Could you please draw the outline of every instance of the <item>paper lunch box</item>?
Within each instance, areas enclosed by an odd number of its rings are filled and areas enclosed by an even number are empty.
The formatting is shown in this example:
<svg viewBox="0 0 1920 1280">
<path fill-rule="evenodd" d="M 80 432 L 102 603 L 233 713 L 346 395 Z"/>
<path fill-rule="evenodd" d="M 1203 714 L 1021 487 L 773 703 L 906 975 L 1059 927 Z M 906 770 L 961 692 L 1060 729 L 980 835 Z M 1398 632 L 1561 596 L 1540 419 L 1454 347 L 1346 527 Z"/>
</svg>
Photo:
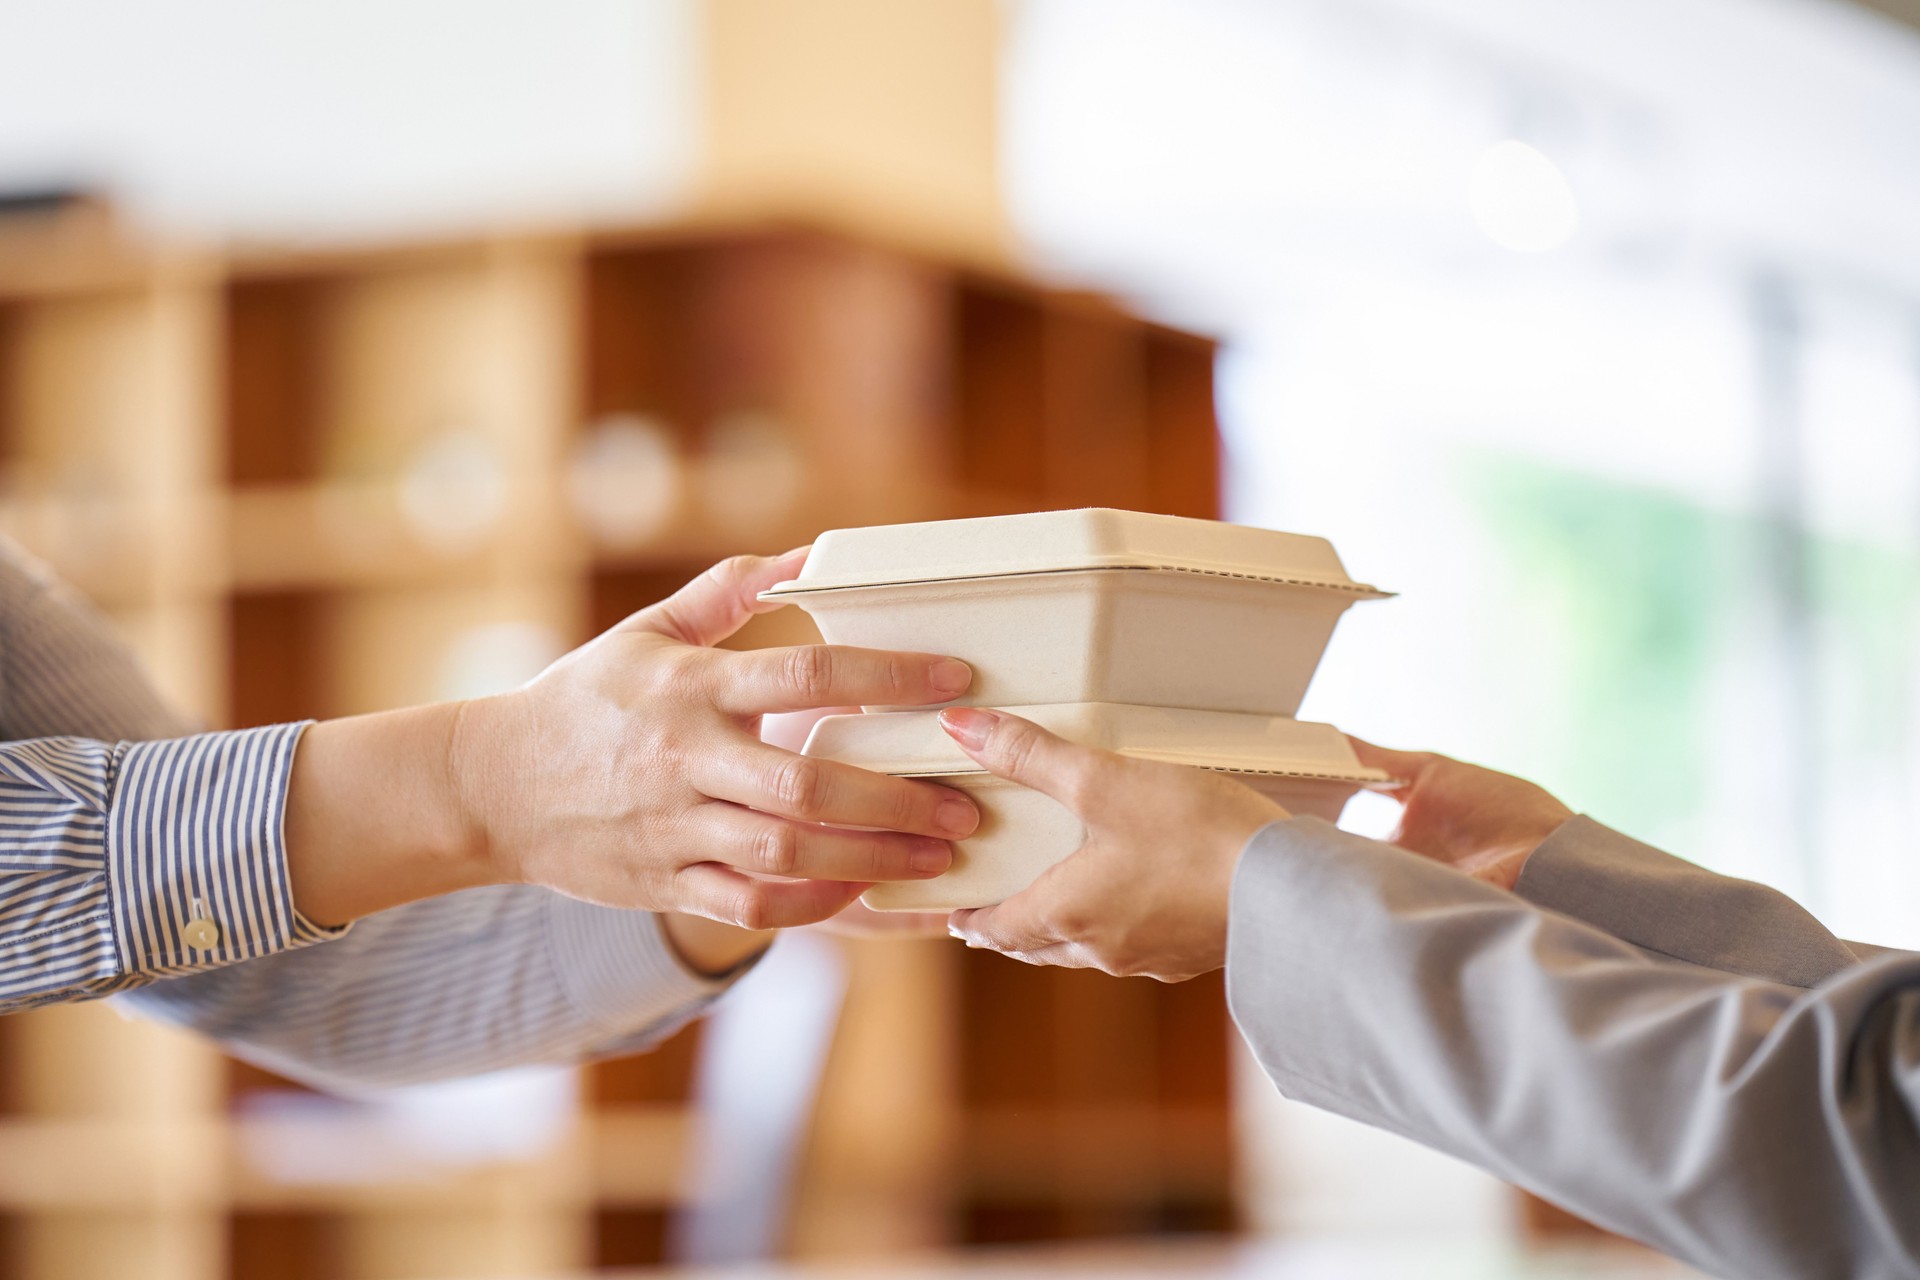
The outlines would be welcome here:
<svg viewBox="0 0 1920 1280">
<path fill-rule="evenodd" d="M 1209 521 L 1103 509 L 1087 509 L 831 531 L 817 540 L 800 576 L 770 589 L 761 599 L 797 604 L 811 615 L 828 643 L 948 654 L 971 664 L 975 680 L 960 704 L 990 706 L 1104 702 L 1291 716 L 1295 714 L 1340 616 L 1355 602 L 1387 594 L 1350 578 L 1326 540 Z"/>
<path fill-rule="evenodd" d="M 947 872 L 933 880 L 876 884 L 862 899 L 872 909 L 939 912 L 995 904 L 1019 891 L 1079 846 L 1086 834 L 1078 818 L 1050 797 L 986 773 L 957 747 L 937 722 L 937 712 L 917 711 L 826 717 L 815 726 L 803 752 L 893 775 L 931 778 L 967 793 L 981 809 L 981 824 L 975 834 L 955 844 L 955 862 Z M 1017 713 L 1070 740 L 1132 756 L 1222 771 L 1264 793 L 1292 813 L 1334 820 L 1357 790 L 1386 781 L 1387 775 L 1360 765 L 1345 736 L 1331 726 L 1265 716 L 1095 703 L 1016 707 Z M 1166 856 L 1180 857 L 1183 850 L 1167 849 Z"/>
</svg>

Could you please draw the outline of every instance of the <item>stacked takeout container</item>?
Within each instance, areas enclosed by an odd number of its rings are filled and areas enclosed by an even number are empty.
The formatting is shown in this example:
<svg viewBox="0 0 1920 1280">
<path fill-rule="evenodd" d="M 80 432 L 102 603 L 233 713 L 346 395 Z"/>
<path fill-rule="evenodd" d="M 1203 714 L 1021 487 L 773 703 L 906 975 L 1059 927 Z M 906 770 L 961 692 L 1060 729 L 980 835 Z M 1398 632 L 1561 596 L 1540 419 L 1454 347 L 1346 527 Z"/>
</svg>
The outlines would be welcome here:
<svg viewBox="0 0 1920 1280">
<path fill-rule="evenodd" d="M 949 654 L 973 666 L 974 684 L 956 704 L 1006 708 L 1070 739 L 1127 755 L 1215 769 L 1256 787 L 1293 812 L 1334 818 L 1355 791 L 1385 776 L 1362 767 L 1337 729 L 1292 719 L 1340 617 L 1352 603 L 1386 594 L 1351 579 L 1326 540 L 1214 522 L 1112 510 L 1090 509 L 832 531 L 818 539 L 801 574 L 762 597 L 805 608 L 828 643 Z M 992 904 L 1018 891 L 1078 846 L 1084 834 L 1079 820 L 1051 799 L 982 772 L 941 730 L 934 710 L 873 707 L 864 715 L 827 717 L 817 725 L 804 751 L 886 773 L 931 778 L 970 793 L 983 811 L 980 829 L 956 847 L 956 864 L 936 880 L 879 884 L 864 897 L 877 910 L 939 911 Z"/>
</svg>

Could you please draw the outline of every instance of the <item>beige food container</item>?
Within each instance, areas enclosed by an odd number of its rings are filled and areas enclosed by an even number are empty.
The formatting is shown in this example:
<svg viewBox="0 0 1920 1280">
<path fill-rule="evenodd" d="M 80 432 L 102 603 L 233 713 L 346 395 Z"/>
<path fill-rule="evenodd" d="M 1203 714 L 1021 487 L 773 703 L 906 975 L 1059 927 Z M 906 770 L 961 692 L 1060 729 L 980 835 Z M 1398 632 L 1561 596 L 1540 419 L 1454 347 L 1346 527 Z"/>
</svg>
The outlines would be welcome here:
<svg viewBox="0 0 1920 1280">
<path fill-rule="evenodd" d="M 995 904 L 1018 892 L 1080 845 L 1085 833 L 1078 818 L 1046 795 L 986 774 L 943 732 L 935 712 L 917 711 L 828 717 L 816 724 L 804 753 L 894 775 L 932 778 L 969 794 L 979 807 L 983 821 L 974 835 L 956 843 L 956 862 L 946 874 L 928 881 L 884 883 L 869 890 L 862 900 L 877 911 L 942 911 Z M 1222 771 L 1268 795 L 1291 813 L 1335 820 L 1357 789 L 1386 781 L 1386 774 L 1360 766 L 1346 738 L 1334 727 L 1277 717 L 1102 703 L 1020 706 L 1013 711 L 1070 740 L 1132 756 Z M 1167 849 L 1167 857 L 1182 857 L 1181 849 Z"/>
<path fill-rule="evenodd" d="M 972 665 L 975 679 L 961 704 L 988 706 L 1106 702 L 1291 716 L 1296 712 L 1339 618 L 1353 602 L 1387 594 L 1351 579 L 1325 539 L 1207 521 L 1103 509 L 1087 509 L 831 531 L 817 540 L 800 576 L 765 592 L 761 599 L 795 603 L 811 615 L 828 643 L 946 653 Z"/>
</svg>

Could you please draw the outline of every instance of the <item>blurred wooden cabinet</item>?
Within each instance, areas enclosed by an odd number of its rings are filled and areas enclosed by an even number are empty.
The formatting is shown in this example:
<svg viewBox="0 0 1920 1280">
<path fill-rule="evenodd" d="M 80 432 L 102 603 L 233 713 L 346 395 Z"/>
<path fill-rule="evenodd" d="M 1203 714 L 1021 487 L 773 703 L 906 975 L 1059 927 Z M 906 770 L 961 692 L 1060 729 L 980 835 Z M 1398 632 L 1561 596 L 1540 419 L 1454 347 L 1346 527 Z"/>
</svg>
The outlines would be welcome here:
<svg viewBox="0 0 1920 1280">
<path fill-rule="evenodd" d="M 169 694 L 213 723 L 246 724 L 347 713 L 500 688 L 732 552 L 797 546 L 831 526 L 1081 505 L 1216 515 L 1219 466 L 1209 341 L 1142 322 L 1107 303 L 809 228 L 637 229 L 242 259 L 78 249 L 0 257 L 0 525 L 73 579 L 123 624 Z M 433 1266 L 477 1274 L 656 1259 L 677 1192 L 697 1028 L 650 1057 L 587 1068 L 579 1121 L 546 1156 L 397 1186 L 287 1184 L 251 1162 L 256 1091 L 290 1086 L 174 1033 L 73 1006 L 0 1020 L 0 1274 L 57 1277 L 140 1272 L 166 1278 L 386 1276 Z M 860 1251 L 864 1240 L 1002 1240 L 1232 1224 L 1227 1014 L 1217 981 L 1170 987 L 1026 967 L 932 943 L 850 945 L 849 1027 L 832 1058 L 799 1201 L 813 1215 L 794 1235 L 801 1252 Z M 892 1105 L 933 1110 L 924 1123 L 876 1128 L 863 1084 L 908 1074 L 936 1082 Z M 807 639 L 805 618 L 791 611 L 755 622 L 743 644 Z"/>
</svg>

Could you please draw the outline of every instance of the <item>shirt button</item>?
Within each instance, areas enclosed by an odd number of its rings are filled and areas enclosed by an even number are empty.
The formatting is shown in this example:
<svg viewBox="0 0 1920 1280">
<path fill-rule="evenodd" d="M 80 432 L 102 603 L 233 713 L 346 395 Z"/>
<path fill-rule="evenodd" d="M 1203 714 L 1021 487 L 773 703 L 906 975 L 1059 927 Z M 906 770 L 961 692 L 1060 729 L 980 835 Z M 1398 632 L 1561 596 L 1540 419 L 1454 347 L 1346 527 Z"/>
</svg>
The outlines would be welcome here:
<svg viewBox="0 0 1920 1280">
<path fill-rule="evenodd" d="M 210 951 L 219 945 L 221 938 L 220 930 L 212 921 L 202 918 L 190 921 L 183 931 L 183 939 L 190 948 L 202 951 Z"/>
</svg>

